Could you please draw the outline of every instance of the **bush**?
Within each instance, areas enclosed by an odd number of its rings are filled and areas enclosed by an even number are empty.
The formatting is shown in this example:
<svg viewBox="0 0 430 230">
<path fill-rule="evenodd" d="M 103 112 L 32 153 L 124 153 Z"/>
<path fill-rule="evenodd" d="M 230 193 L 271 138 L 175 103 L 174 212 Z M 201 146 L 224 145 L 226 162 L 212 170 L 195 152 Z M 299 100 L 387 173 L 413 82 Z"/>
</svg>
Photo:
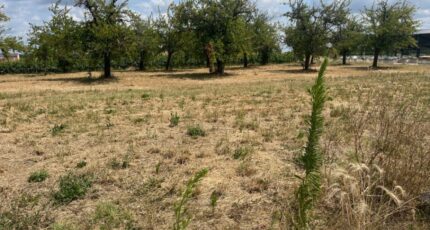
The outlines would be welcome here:
<svg viewBox="0 0 430 230">
<path fill-rule="evenodd" d="M 192 137 L 194 138 L 206 136 L 206 134 L 204 130 L 199 126 L 201 125 L 195 125 L 193 126 L 189 126 L 187 129 L 187 134 Z"/>
<path fill-rule="evenodd" d="M 45 170 L 39 170 L 41 171 L 37 171 L 32 173 L 31 174 L 28 179 L 28 182 L 32 183 L 35 182 L 42 182 L 48 178 L 49 176 L 48 172 Z"/>
<path fill-rule="evenodd" d="M 61 177 L 59 181 L 59 190 L 54 193 L 54 198 L 57 203 L 66 204 L 83 197 L 91 186 L 92 184 L 91 180 L 89 176 L 85 174 L 79 175 L 70 173 L 66 175 Z"/>
</svg>

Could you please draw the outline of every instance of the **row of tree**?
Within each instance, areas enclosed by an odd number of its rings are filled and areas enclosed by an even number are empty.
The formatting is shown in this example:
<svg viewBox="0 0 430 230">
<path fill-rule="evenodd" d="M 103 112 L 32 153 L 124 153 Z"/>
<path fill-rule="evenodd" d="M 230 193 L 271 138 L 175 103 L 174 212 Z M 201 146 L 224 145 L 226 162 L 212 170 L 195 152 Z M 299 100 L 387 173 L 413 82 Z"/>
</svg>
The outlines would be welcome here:
<svg viewBox="0 0 430 230">
<path fill-rule="evenodd" d="M 321 0 L 320 4 L 311 6 L 303 0 L 290 0 L 288 4 L 291 10 L 285 15 L 291 23 L 285 30 L 285 43 L 292 48 L 294 52 L 303 62 L 304 69 L 309 69 L 313 58 L 318 56 L 325 55 L 331 50 L 335 53 L 343 56 L 343 64 L 346 64 L 347 55 L 354 53 L 360 53 L 364 51 L 372 51 L 374 55 L 373 67 L 378 68 L 378 56 L 383 53 L 395 53 L 404 48 L 416 46 L 416 42 L 413 35 L 420 23 L 413 18 L 415 11 L 415 6 L 408 4 L 407 0 L 396 0 L 392 4 L 387 0 L 376 0 L 370 8 L 365 7 L 360 15 L 353 15 L 349 7 L 352 0 L 333 0 L 329 5 Z"/>
<path fill-rule="evenodd" d="M 75 7 L 79 7 L 85 10 L 85 18 L 81 21 L 74 20 L 70 13 L 71 7 L 62 6 L 60 0 L 50 8 L 52 19 L 40 25 L 32 25 L 29 34 L 29 43 L 25 54 L 32 60 L 45 64 L 54 63 L 65 72 L 71 69 L 77 64 L 92 67 L 102 63 L 104 71 L 104 77 L 111 77 L 112 61 L 124 62 L 128 65 L 135 65 L 140 70 L 145 70 L 148 62 L 160 53 L 166 57 L 165 68 L 171 70 L 173 57 L 179 52 L 185 60 L 204 60 L 211 73 L 224 74 L 225 64 L 230 60 L 241 56 L 246 68 L 250 54 L 256 56 L 261 64 L 267 64 L 272 53 L 281 51 L 277 26 L 273 24 L 268 16 L 257 9 L 254 3 L 248 0 L 228 0 L 218 1 L 208 0 L 184 1 L 178 4 L 171 4 L 165 13 L 160 12 L 158 17 L 143 18 L 138 14 L 127 8 L 127 1 L 109 0 L 76 0 Z"/>
<path fill-rule="evenodd" d="M 134 65 L 140 70 L 145 70 L 149 62 L 160 54 L 166 57 L 165 66 L 166 70 L 171 70 L 173 57 L 180 55 L 183 60 L 203 60 L 211 73 L 224 74 L 225 64 L 239 56 L 243 62 L 244 67 L 248 66 L 250 57 L 258 57 L 260 64 L 267 64 L 273 52 L 281 52 L 281 36 L 287 46 L 291 47 L 297 59 L 302 61 L 304 70 L 309 69 L 315 57 L 341 54 L 345 65 L 347 55 L 370 50 L 374 52 L 374 67 L 378 66 L 378 56 L 384 52 L 395 52 L 402 48 L 416 45 L 412 35 L 419 23 L 412 18 L 416 9 L 404 0 L 398 0 L 392 4 L 385 0 L 376 0 L 372 7 L 363 9 L 361 17 L 355 16 L 350 11 L 350 0 L 334 0 L 329 3 L 322 1 L 318 4 L 310 5 L 303 0 L 291 0 L 287 3 L 291 9 L 285 15 L 290 23 L 281 34 L 279 25 L 272 23 L 268 15 L 259 11 L 252 0 L 185 0 L 169 6 L 166 12 L 159 12 L 159 16 L 144 18 L 127 8 L 127 0 L 75 0 L 75 7 L 82 8 L 85 12 L 83 20 L 77 21 L 70 14 L 71 7 L 62 6 L 60 1 L 50 7 L 52 18 L 41 25 L 31 25 L 27 47 L 16 38 L 4 36 L 4 28 L 0 28 L 0 47 L 3 54 L 7 54 L 9 49 L 23 50 L 29 60 L 46 66 L 53 63 L 64 72 L 77 69 L 77 65 L 93 68 L 103 66 L 104 77 L 111 77 L 112 62 L 122 63 L 126 66 Z M 7 16 L 0 13 L 0 22 L 8 20 Z"/>
</svg>

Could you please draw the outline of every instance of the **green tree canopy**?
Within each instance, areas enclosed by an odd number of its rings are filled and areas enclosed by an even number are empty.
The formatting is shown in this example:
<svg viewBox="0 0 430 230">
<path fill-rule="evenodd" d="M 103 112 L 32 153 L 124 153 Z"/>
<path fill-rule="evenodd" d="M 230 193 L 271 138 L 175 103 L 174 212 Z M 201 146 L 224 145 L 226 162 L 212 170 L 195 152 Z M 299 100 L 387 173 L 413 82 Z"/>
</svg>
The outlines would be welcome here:
<svg viewBox="0 0 430 230">
<path fill-rule="evenodd" d="M 417 30 L 418 22 L 413 17 L 416 10 L 414 6 L 409 4 L 406 0 L 396 0 L 394 3 L 390 4 L 388 0 L 380 0 L 369 8 L 364 8 L 363 17 L 365 23 L 365 27 L 368 44 L 373 50 L 374 54 L 373 67 L 378 68 L 378 57 L 383 52 L 394 51 L 398 49 L 416 45 L 416 41 L 413 36 L 413 33 Z"/>
<path fill-rule="evenodd" d="M 344 18 L 349 4 L 349 0 L 338 0 L 334 1 L 329 4 L 322 3 L 319 5 L 310 6 L 303 0 L 290 0 L 288 4 L 291 10 L 284 15 L 290 20 L 290 26 L 287 27 L 285 31 L 285 43 L 292 48 L 294 52 L 300 59 L 304 59 L 303 69 L 308 70 L 310 67 L 312 56 L 319 56 L 325 54 L 328 45 L 335 31 L 335 25 L 339 24 Z"/>
<path fill-rule="evenodd" d="M 141 72 L 146 69 L 147 63 L 150 57 L 154 57 L 159 52 L 160 44 L 160 40 L 156 29 L 155 24 L 151 17 L 146 19 L 142 19 L 140 15 L 136 14 L 131 14 L 131 23 L 130 27 L 132 32 L 133 37 L 130 49 L 132 53 L 132 57 L 138 58 L 138 68 Z"/>
<path fill-rule="evenodd" d="M 128 1 L 110 0 L 76 0 L 76 5 L 84 9 L 85 11 L 85 20 L 84 24 L 85 28 L 84 32 L 85 36 L 84 41 L 89 52 L 95 58 L 103 59 L 104 72 L 103 77 L 107 78 L 112 77 L 111 68 L 112 59 L 119 57 L 124 53 L 127 47 L 129 36 L 128 37 L 129 31 L 127 27 L 127 23 L 129 19 L 130 12 L 127 8 Z"/>
<path fill-rule="evenodd" d="M 249 21 L 250 18 L 255 10 L 254 3 L 248 0 L 222 0 L 218 1 L 208 0 L 192 0 L 181 3 L 186 5 L 185 17 L 181 17 L 183 25 L 189 26 L 196 34 L 204 48 L 210 68 L 210 72 L 213 72 L 212 64 L 215 60 L 216 64 L 216 73 L 220 74 L 224 74 L 225 64 L 228 60 L 240 50 L 235 42 L 235 33 L 239 31 L 235 29 L 241 24 L 240 20 Z"/>
<path fill-rule="evenodd" d="M 81 30 L 80 26 L 69 14 L 71 8 L 66 6 L 62 7 L 60 5 L 60 0 L 49 8 L 52 14 L 51 20 L 42 24 L 44 25 L 31 25 L 31 29 L 29 36 L 30 56 L 36 61 L 44 63 L 46 65 L 53 62 L 64 72 L 69 71 L 72 65 L 76 64 L 76 60 L 80 59 L 82 55 L 81 51 L 82 49 L 80 41 Z"/>
</svg>

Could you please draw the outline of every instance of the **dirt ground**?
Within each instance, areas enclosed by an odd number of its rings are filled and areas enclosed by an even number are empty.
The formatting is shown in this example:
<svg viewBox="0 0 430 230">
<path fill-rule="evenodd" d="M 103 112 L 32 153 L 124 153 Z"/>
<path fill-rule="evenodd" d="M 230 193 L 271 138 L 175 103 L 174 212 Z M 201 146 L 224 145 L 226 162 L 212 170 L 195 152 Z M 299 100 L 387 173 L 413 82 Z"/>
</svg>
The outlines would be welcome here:
<svg viewBox="0 0 430 230">
<path fill-rule="evenodd" d="M 179 70 L 172 72 L 116 72 L 113 80 L 87 80 L 87 73 L 44 75 L 0 75 L 0 215 L 8 213 L 9 226 L 31 226 L 35 229 L 43 228 L 64 229 L 123 229 L 127 228 L 146 229 L 170 229 L 175 221 L 174 206 L 189 180 L 199 169 L 208 168 L 209 172 L 199 184 L 193 197 L 187 205 L 191 218 L 190 229 L 281 229 L 286 220 L 290 219 L 292 198 L 299 182 L 295 176 L 303 171 L 295 165 L 295 156 L 300 153 L 305 141 L 306 124 L 305 119 L 310 110 L 310 98 L 307 92 L 316 76 L 316 71 L 303 73 L 297 65 L 272 65 L 245 69 L 234 67 L 227 70 L 228 75 L 220 77 L 206 74 L 206 69 Z M 323 141 L 325 153 L 338 156 L 351 150 L 348 130 L 341 129 L 343 120 L 337 120 L 336 112 L 347 105 L 363 106 L 366 96 L 383 91 L 392 96 L 392 100 L 414 98 L 422 103 L 425 112 L 430 100 L 430 70 L 427 66 L 397 65 L 378 70 L 370 70 L 364 65 L 330 66 L 327 73 L 327 83 L 331 99 L 327 104 L 325 112 L 328 129 Z M 93 184 L 85 196 L 66 204 L 56 204 L 51 197 L 58 190 L 59 178 L 70 172 L 92 175 Z M 28 183 L 30 173 L 45 169 L 49 175 L 45 181 L 38 183 Z M 191 127 L 199 127 L 206 133 L 195 138 L 187 134 Z M 335 147 L 328 148 L 330 134 L 336 134 L 339 141 Z M 179 124 L 175 127 L 169 120 L 177 113 Z M 210 204 L 214 193 L 218 198 L 215 206 Z M 428 132 L 424 136 L 425 146 L 429 145 Z M 103 214 L 103 207 L 109 207 L 109 214 Z M 81 162 L 86 162 L 86 167 L 76 167 Z M 322 219 L 320 226 L 330 227 Z M 423 126 L 428 131 L 429 120 Z M 339 161 L 347 158 L 340 156 Z"/>
</svg>

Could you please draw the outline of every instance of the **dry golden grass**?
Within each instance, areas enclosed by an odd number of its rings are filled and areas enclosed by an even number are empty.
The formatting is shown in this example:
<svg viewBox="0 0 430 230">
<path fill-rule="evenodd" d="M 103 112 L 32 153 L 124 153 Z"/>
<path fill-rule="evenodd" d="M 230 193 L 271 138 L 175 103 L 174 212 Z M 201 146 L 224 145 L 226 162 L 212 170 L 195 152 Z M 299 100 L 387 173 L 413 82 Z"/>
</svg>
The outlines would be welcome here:
<svg viewBox="0 0 430 230">
<path fill-rule="evenodd" d="M 225 77 L 207 75 L 205 69 L 185 70 L 173 72 L 117 72 L 114 81 L 88 81 L 85 73 L 32 76 L 12 75 L 0 76 L 0 214 L 8 213 L 8 218 L 36 228 L 89 229 L 110 225 L 115 228 L 170 229 L 175 221 L 173 207 L 189 178 L 200 169 L 207 167 L 210 171 L 202 181 L 189 205 L 189 213 L 193 216 L 189 229 L 288 229 L 293 193 L 299 181 L 293 176 L 302 172 L 294 163 L 294 158 L 303 146 L 306 127 L 304 120 L 309 111 L 309 97 L 306 92 L 317 72 L 301 73 L 297 66 L 273 65 L 248 69 L 231 68 Z M 430 161 L 428 154 L 429 140 L 430 71 L 427 66 L 393 66 L 377 71 L 355 66 L 331 66 L 326 74 L 331 98 L 325 111 L 327 126 L 323 139 L 326 187 L 327 195 L 338 175 L 333 172 L 354 162 L 368 162 L 376 153 L 374 163 L 388 168 L 385 162 L 402 162 L 384 180 L 384 184 L 374 185 L 392 188 L 398 185 L 405 189 L 410 198 L 430 189 L 428 180 Z M 350 208 L 341 209 L 335 204 L 326 204 L 323 196 L 317 214 L 319 218 L 315 225 L 319 228 L 344 228 L 353 222 L 357 229 L 389 226 L 401 229 L 406 226 L 425 227 L 429 224 L 405 215 L 372 220 L 373 215 L 367 215 L 364 226 L 358 221 L 335 221 L 334 216 Z M 58 205 L 52 199 L 52 193 L 57 191 L 59 178 L 69 172 L 85 173 L 93 176 L 93 185 L 85 196 L 68 204 Z M 43 169 L 49 172 L 49 177 L 41 183 L 27 183 L 30 173 Z M 187 128 L 197 125 L 204 129 L 205 135 L 194 137 L 187 135 Z M 378 129 L 388 121 L 396 126 L 386 132 L 401 132 L 396 136 L 384 136 L 384 130 Z M 400 119 L 392 115 L 406 103 L 410 112 Z M 420 162 L 420 171 L 413 170 L 404 162 L 414 158 L 415 163 Z M 178 126 L 170 127 L 171 113 L 181 117 Z M 214 192 L 219 197 L 215 206 L 211 206 L 211 196 Z M 88 163 L 82 168 L 75 167 L 82 160 Z M 397 128 L 413 124 L 414 130 Z M 376 151 L 378 144 L 385 146 L 380 152 Z M 389 201 L 384 200 L 384 204 L 391 205 Z M 125 219 L 127 223 L 118 220 Z"/>
</svg>

